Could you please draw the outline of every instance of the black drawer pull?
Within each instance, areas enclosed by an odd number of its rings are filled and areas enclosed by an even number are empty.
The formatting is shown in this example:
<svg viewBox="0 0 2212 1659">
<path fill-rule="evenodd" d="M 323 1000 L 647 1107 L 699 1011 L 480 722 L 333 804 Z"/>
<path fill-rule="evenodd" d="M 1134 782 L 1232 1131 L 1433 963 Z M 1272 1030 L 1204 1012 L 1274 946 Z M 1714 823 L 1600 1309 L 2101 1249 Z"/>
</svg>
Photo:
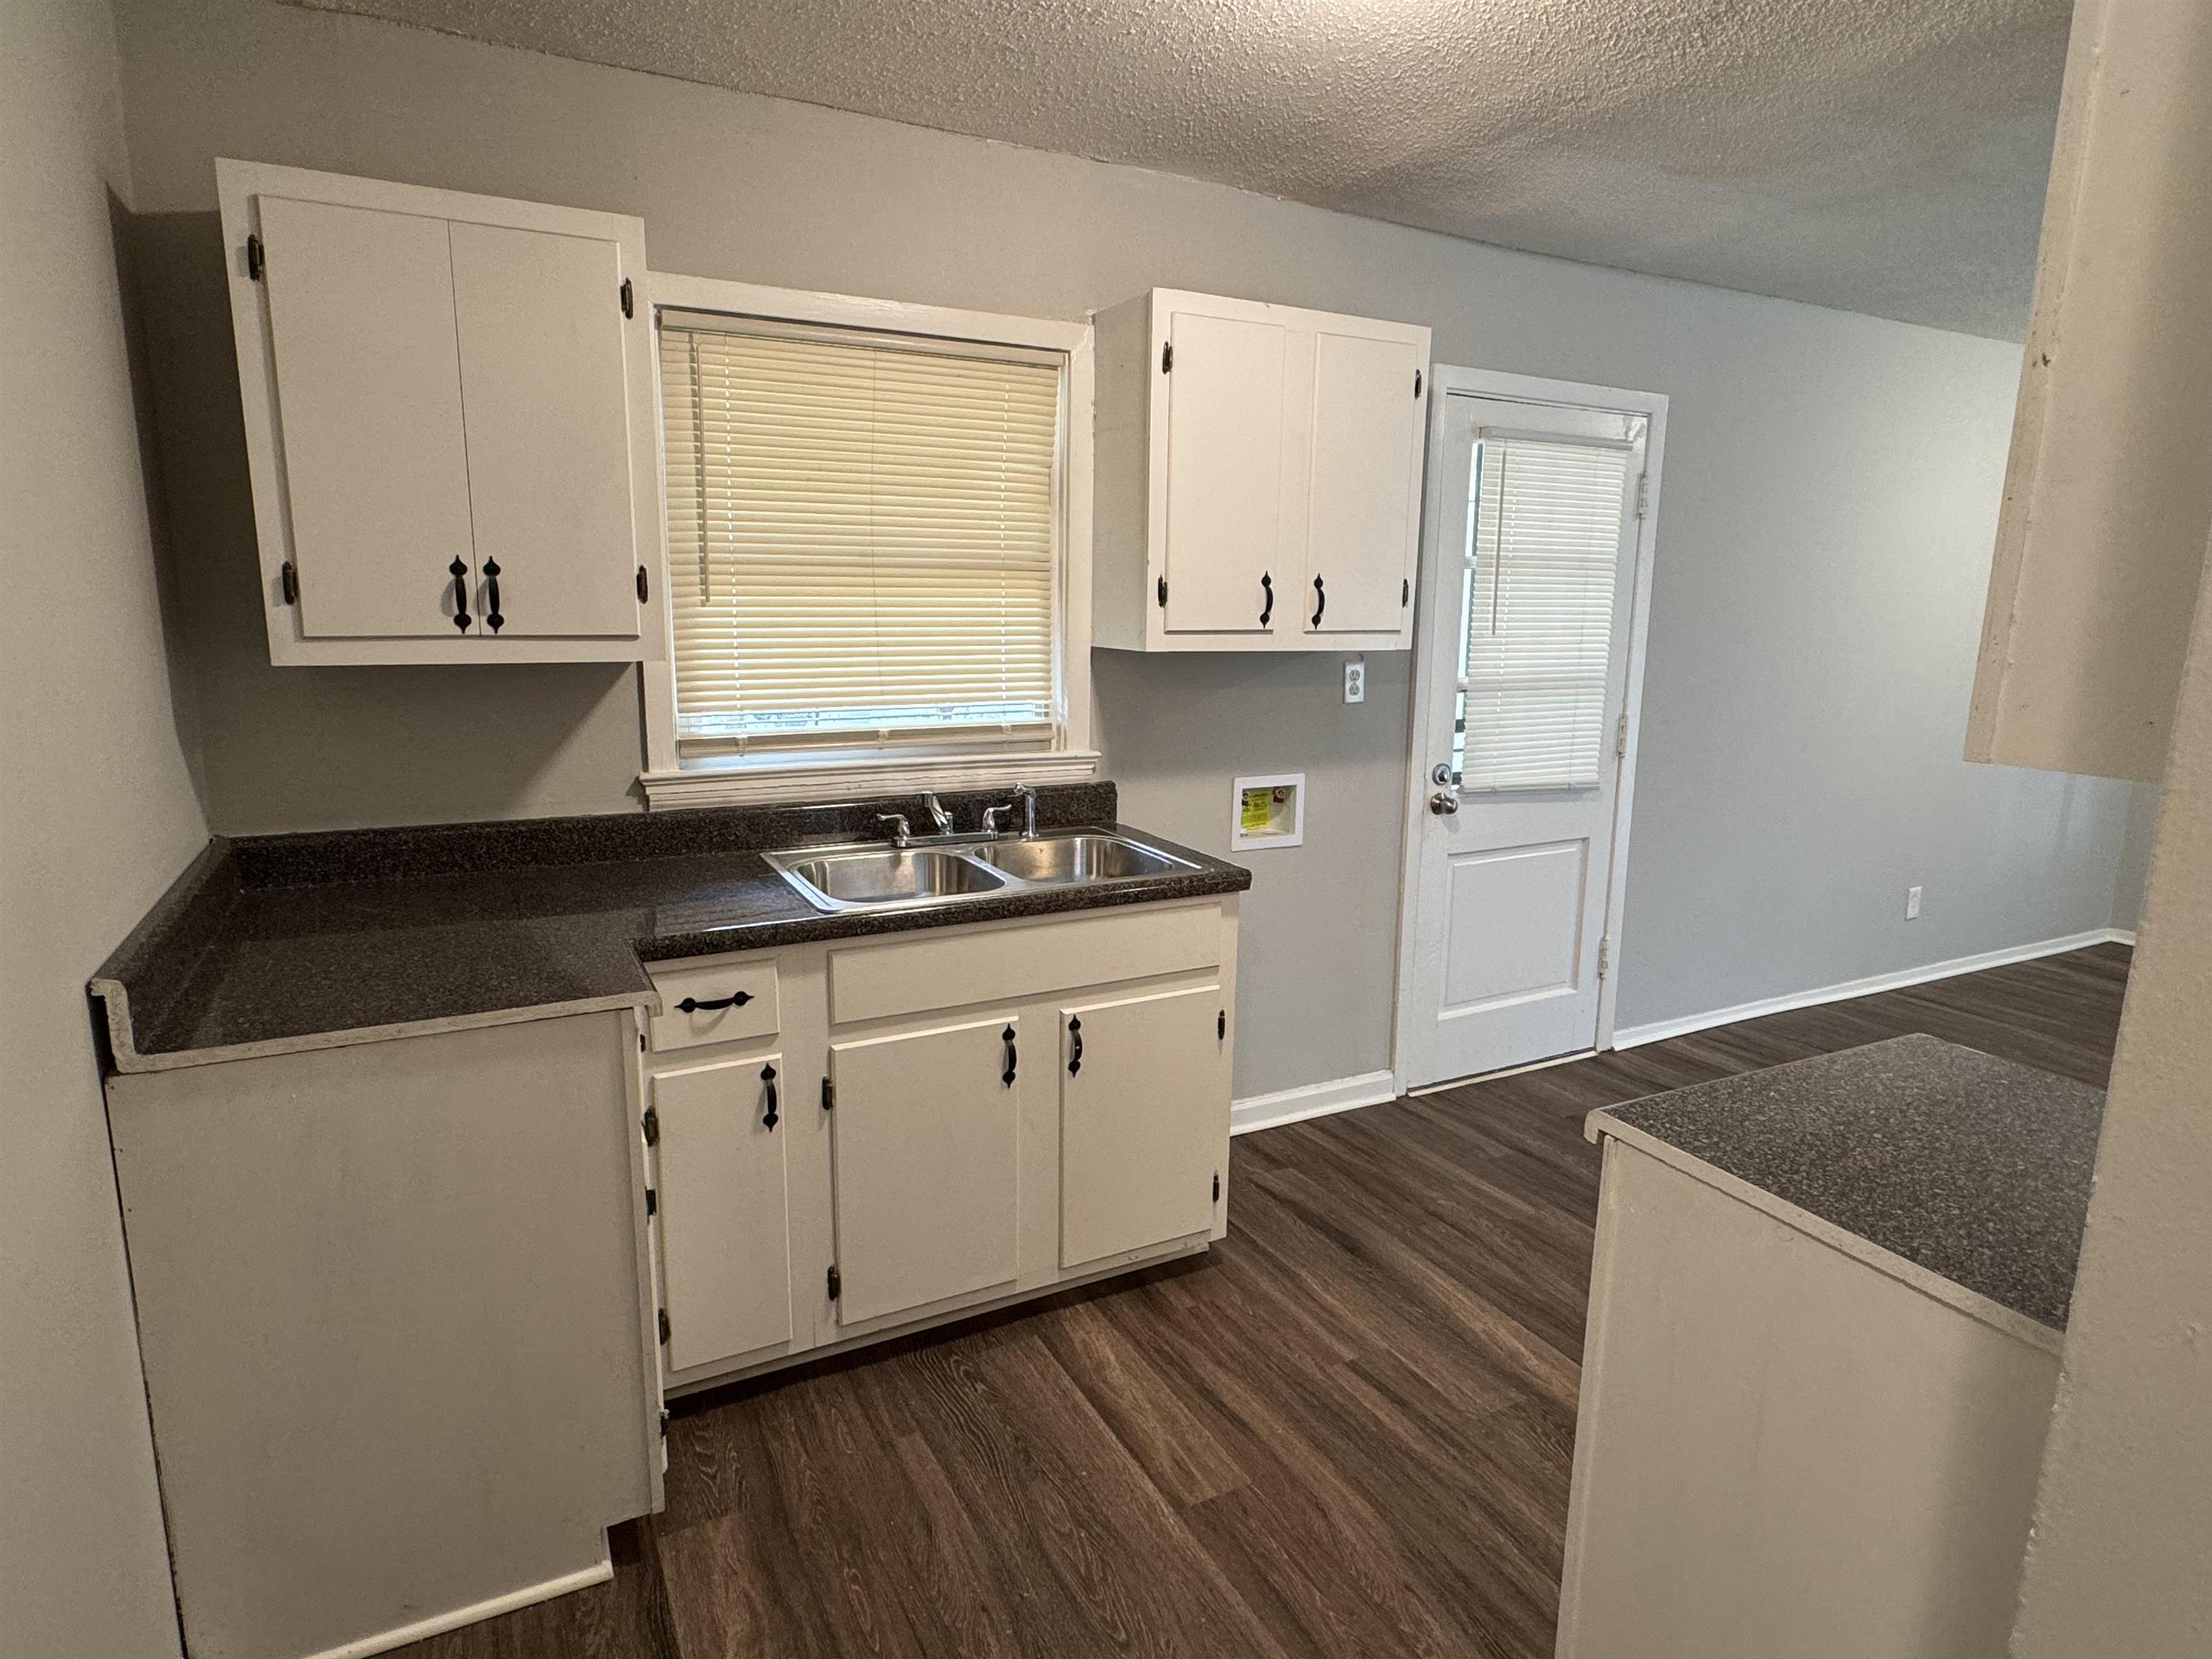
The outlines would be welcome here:
<svg viewBox="0 0 2212 1659">
<path fill-rule="evenodd" d="M 1067 1070 L 1072 1076 L 1079 1073 L 1082 1062 L 1084 1046 L 1079 1017 L 1071 1017 L 1068 1026 L 1071 1040 L 1071 1053 Z"/>
<path fill-rule="evenodd" d="M 1018 1055 L 1015 1029 L 1011 1024 L 1003 1030 L 1002 1039 L 1006 1046 L 1005 1069 L 1002 1074 L 1002 1084 L 1010 1089 L 1016 1080 Z"/>
<path fill-rule="evenodd" d="M 495 558 L 488 558 L 483 567 L 487 585 L 487 611 L 483 621 L 496 634 L 503 625 L 504 618 L 501 613 L 498 578 L 501 573 L 501 568 Z"/>
<path fill-rule="evenodd" d="M 1261 579 L 1264 603 L 1259 620 L 1261 626 L 1266 627 L 1270 624 L 1274 600 L 1271 573 L 1263 573 Z"/>
<path fill-rule="evenodd" d="M 752 1000 L 752 994 L 740 990 L 726 998 L 703 1001 L 687 996 L 676 1005 L 680 1012 L 690 1013 L 743 1006 Z"/>
<path fill-rule="evenodd" d="M 1320 626 L 1326 605 L 1326 596 L 1322 576 L 1316 574 L 1313 583 L 1316 596 L 1316 603 L 1311 625 L 1317 629 Z"/>
<path fill-rule="evenodd" d="M 765 1127 L 773 1132 L 779 1120 L 779 1097 L 776 1081 L 777 1073 L 772 1063 L 764 1066 L 761 1075 L 765 1089 L 765 1110 L 762 1120 Z"/>
<path fill-rule="evenodd" d="M 465 633 L 472 623 L 466 604 L 467 595 L 465 581 L 468 572 L 467 565 L 456 556 L 447 569 L 453 581 L 454 624 L 459 630 Z"/>
</svg>

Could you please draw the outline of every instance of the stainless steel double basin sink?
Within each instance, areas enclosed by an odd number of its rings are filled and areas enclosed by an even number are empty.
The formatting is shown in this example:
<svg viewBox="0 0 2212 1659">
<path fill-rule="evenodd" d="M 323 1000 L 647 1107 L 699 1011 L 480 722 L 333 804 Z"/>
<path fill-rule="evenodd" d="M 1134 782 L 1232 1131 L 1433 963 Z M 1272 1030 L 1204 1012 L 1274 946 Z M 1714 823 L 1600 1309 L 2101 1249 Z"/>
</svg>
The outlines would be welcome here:
<svg viewBox="0 0 2212 1659">
<path fill-rule="evenodd" d="M 1026 836 L 933 838 L 902 848 L 877 841 L 768 852 L 764 858 L 812 907 L 823 911 L 878 910 L 958 902 L 1024 891 L 1120 882 L 1198 868 L 1189 861 L 1124 836 L 1091 830 Z"/>
</svg>

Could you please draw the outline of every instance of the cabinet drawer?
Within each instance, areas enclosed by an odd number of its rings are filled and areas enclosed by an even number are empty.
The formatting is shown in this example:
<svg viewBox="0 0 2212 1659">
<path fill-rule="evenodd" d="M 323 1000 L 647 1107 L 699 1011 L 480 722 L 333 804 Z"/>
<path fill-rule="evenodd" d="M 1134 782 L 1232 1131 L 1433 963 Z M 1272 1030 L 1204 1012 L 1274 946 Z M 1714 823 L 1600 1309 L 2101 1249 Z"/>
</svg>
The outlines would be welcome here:
<svg viewBox="0 0 2212 1659">
<path fill-rule="evenodd" d="M 663 1051 L 699 1045 L 748 1040 L 776 1033 L 780 1028 L 777 968 L 774 959 L 721 958 L 680 967 L 657 967 L 648 970 L 663 1001 L 664 1012 L 647 1020 L 648 1041 L 653 1050 Z"/>
<path fill-rule="evenodd" d="M 1030 997 L 1068 989 L 1214 967 L 1222 960 L 1222 918 L 1218 904 L 1127 908 L 1097 917 L 915 939 L 832 951 L 830 961 L 833 1022 L 839 1024 Z"/>
</svg>

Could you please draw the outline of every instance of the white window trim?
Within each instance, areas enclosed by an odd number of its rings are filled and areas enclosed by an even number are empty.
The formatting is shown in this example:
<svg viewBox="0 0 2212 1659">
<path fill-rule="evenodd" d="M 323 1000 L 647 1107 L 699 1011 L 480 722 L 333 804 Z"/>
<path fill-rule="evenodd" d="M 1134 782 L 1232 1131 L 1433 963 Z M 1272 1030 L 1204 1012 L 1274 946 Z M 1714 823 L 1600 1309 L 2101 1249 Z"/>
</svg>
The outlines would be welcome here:
<svg viewBox="0 0 2212 1659">
<path fill-rule="evenodd" d="M 967 789 L 1085 780 L 1096 775 L 1100 758 L 1091 743 L 1091 524 L 1094 335 L 1089 323 L 1028 318 L 654 272 L 645 279 L 645 301 L 653 308 L 838 326 L 1064 352 L 1067 362 L 1057 641 L 1063 722 L 1053 741 L 994 748 L 983 744 L 898 750 L 773 750 L 683 759 L 677 734 L 672 611 L 665 599 L 669 578 L 665 503 L 657 511 L 660 536 L 650 653 L 640 668 L 647 768 L 639 779 L 649 808 L 744 805 L 934 789 Z M 661 499 L 665 466 L 656 438 L 655 498 Z M 654 408 L 659 408 L 658 356 L 655 352 Z"/>
</svg>

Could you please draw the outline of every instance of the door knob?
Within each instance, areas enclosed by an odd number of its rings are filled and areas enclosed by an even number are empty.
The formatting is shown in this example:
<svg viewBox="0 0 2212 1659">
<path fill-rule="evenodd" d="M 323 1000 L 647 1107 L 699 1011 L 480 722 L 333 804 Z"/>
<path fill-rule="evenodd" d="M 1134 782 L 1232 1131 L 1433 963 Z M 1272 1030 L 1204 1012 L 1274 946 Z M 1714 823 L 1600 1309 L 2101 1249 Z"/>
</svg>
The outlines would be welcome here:
<svg viewBox="0 0 2212 1659">
<path fill-rule="evenodd" d="M 1430 797 L 1428 805 L 1432 813 L 1440 816 L 1455 814 L 1459 808 L 1459 801 L 1456 793 L 1449 790 L 1439 790 Z"/>
</svg>

